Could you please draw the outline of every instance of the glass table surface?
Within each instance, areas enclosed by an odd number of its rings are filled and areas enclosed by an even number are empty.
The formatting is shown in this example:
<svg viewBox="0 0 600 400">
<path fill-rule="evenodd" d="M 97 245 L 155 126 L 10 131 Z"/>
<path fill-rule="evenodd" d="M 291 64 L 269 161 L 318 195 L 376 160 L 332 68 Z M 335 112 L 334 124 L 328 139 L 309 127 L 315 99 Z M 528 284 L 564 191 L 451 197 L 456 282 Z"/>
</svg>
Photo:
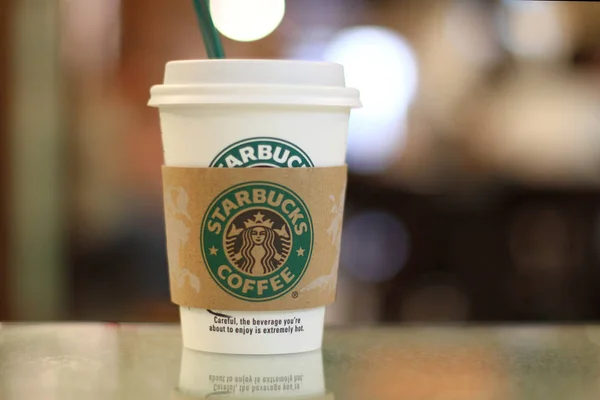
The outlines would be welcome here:
<svg viewBox="0 0 600 400">
<path fill-rule="evenodd" d="M 80 324 L 42 324 L 36 325 L 0 324 L 0 400 L 55 399 L 143 399 L 147 400 L 224 398 L 381 399 L 600 399 L 600 326 L 541 326 L 455 327 L 413 326 L 374 328 L 339 328 L 326 330 L 323 351 L 281 356 L 240 356 L 209 354 L 182 349 L 179 327 L 174 325 Z"/>
</svg>

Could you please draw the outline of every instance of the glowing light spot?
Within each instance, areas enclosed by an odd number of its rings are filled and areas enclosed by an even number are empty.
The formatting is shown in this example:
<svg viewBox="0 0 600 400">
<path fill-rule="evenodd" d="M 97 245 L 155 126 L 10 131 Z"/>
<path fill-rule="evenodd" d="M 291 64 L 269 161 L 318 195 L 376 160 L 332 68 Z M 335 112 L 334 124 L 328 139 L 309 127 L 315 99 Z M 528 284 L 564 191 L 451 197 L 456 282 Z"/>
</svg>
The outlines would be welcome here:
<svg viewBox="0 0 600 400">
<path fill-rule="evenodd" d="M 285 13 L 285 0 L 210 0 L 210 11 L 216 28 L 225 36 L 231 39 L 244 42 L 255 41 L 264 38 L 275 30 L 281 22 Z"/>
<path fill-rule="evenodd" d="M 348 143 L 348 164 L 356 173 L 376 173 L 388 167 L 402 150 L 405 139 L 405 127 L 407 112 L 418 88 L 418 69 L 416 56 L 408 43 L 400 34 L 385 28 L 373 26 L 365 26 L 351 28 L 341 31 L 325 49 L 324 59 L 344 65 L 347 85 L 360 89 L 363 108 L 352 111 Z"/>
<path fill-rule="evenodd" d="M 368 282 L 382 282 L 393 278 L 404 266 L 408 258 L 410 249 L 409 236 L 403 224 L 395 217 L 386 213 L 377 211 L 361 213 L 351 218 L 345 223 L 342 241 L 341 265 L 357 279 Z"/>
<path fill-rule="evenodd" d="M 506 48 L 519 56 L 535 58 L 551 58 L 561 55 L 567 46 L 563 23 L 560 16 L 559 5 L 553 2 L 533 1 L 504 0 L 502 9 L 498 14 L 502 40 Z"/>
</svg>

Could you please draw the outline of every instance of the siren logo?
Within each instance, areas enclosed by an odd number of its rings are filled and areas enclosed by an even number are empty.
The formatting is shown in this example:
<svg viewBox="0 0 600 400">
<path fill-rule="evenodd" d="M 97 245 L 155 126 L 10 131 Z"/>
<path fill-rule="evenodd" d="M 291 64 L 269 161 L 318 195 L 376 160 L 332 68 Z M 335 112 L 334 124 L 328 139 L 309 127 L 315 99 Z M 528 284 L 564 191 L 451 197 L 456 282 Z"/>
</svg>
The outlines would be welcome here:
<svg viewBox="0 0 600 400">
<path fill-rule="evenodd" d="M 229 146 L 216 156 L 214 160 L 210 163 L 209 167 L 225 167 L 229 168 L 240 167 L 278 167 L 283 168 L 314 167 L 313 162 L 304 151 L 292 143 L 279 139 L 264 137 L 241 140 Z"/>
<path fill-rule="evenodd" d="M 312 220 L 307 207 L 300 197 L 284 186 L 267 182 L 248 182 L 231 187 L 216 197 L 207 210 L 201 226 L 201 248 L 208 271 L 221 288 L 235 297 L 249 301 L 264 301 L 277 298 L 288 292 L 300 281 L 306 270 L 312 254 L 314 234 Z"/>
</svg>

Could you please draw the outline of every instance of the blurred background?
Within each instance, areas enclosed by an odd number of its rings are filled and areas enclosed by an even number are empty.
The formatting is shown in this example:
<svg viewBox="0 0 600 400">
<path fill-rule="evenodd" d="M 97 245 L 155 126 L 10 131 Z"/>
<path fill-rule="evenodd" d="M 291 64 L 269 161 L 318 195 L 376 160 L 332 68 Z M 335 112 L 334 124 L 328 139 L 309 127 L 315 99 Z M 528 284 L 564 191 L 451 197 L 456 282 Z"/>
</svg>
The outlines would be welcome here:
<svg viewBox="0 0 600 400">
<path fill-rule="evenodd" d="M 586 321 L 600 320 L 600 4 L 578 2 L 451 0 L 263 0 L 262 6 L 239 13 L 226 0 L 214 2 L 220 31 L 237 40 L 223 38 L 228 58 L 281 58 L 336 61 L 345 65 L 348 85 L 360 89 L 364 106 L 351 117 L 348 158 L 351 173 L 345 218 L 337 302 L 327 311 L 329 325 L 411 322 Z M 169 302 L 160 174 L 162 154 L 157 110 L 146 107 L 150 86 L 161 82 L 165 61 L 206 58 L 190 0 L 3 0 L 0 10 L 0 226 L 0 320 L 178 321 L 178 309 Z"/>
</svg>

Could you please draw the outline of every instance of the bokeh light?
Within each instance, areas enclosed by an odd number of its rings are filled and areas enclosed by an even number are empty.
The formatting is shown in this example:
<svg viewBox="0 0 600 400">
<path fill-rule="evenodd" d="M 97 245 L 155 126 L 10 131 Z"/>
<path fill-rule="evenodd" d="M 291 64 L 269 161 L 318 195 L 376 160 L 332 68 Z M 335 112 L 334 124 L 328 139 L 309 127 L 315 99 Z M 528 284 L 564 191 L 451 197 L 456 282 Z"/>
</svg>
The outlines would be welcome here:
<svg viewBox="0 0 600 400">
<path fill-rule="evenodd" d="M 416 56 L 408 42 L 399 34 L 386 28 L 373 26 L 361 26 L 340 31 L 325 49 L 324 56 L 326 60 L 342 64 L 345 68 L 347 85 L 360 89 L 363 108 L 353 111 L 351 118 L 348 145 L 348 163 L 351 169 L 360 173 L 374 173 L 382 171 L 392 162 L 402 149 L 405 140 L 407 112 L 418 88 L 418 69 Z"/>
<path fill-rule="evenodd" d="M 275 30 L 281 22 L 285 13 L 285 0 L 210 0 L 210 11 L 216 28 L 225 36 L 231 39 L 244 42 L 255 41 L 264 38 Z"/>
<path fill-rule="evenodd" d="M 501 55 L 495 42 L 494 31 L 488 22 L 494 22 L 487 15 L 486 4 L 483 2 L 475 2 L 468 0 L 458 0 L 451 3 L 447 12 L 444 27 L 444 32 L 447 37 L 448 42 L 458 53 L 469 61 L 477 65 L 487 66 L 497 61 Z"/>
<path fill-rule="evenodd" d="M 409 235 L 403 224 L 398 219 L 391 215 L 380 211 L 371 211 L 358 214 L 344 223 L 342 242 L 341 265 L 346 270 L 354 277 L 362 281 L 374 283 L 387 281 L 396 275 L 404 266 L 408 258 L 410 250 Z"/>
<path fill-rule="evenodd" d="M 523 73 L 506 79 L 501 89 L 481 100 L 473 111 L 480 120 L 481 135 L 475 139 L 480 157 L 514 179 L 529 183 L 559 185 L 570 185 L 598 181 L 598 160 L 600 156 L 600 121 L 597 117 L 597 111 L 600 106 L 600 96 L 594 87 L 575 77 L 535 69 L 528 73 Z"/>
<path fill-rule="evenodd" d="M 530 58 L 550 58 L 559 56 L 563 53 L 567 46 L 563 23 L 560 17 L 558 2 L 538 1 L 504 0 L 499 19 L 502 41 L 508 50 L 517 55 Z"/>
</svg>

